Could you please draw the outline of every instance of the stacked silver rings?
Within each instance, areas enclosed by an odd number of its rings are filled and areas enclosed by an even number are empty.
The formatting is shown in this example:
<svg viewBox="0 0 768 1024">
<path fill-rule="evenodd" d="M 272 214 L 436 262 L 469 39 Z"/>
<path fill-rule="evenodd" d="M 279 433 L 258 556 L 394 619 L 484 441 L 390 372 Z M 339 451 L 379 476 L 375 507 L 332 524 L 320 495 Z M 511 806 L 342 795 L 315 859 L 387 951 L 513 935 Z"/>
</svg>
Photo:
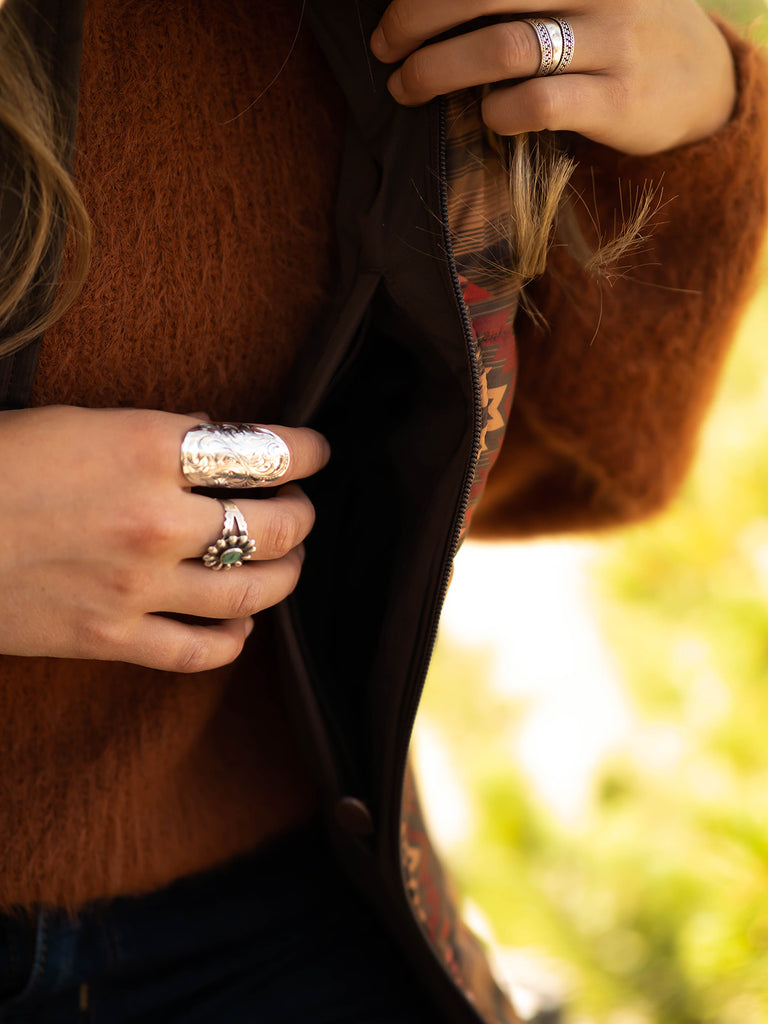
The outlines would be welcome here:
<svg viewBox="0 0 768 1024">
<path fill-rule="evenodd" d="M 573 30 L 569 22 L 561 18 L 547 18 L 532 17 L 521 19 L 532 27 L 537 35 L 541 52 L 540 66 L 536 73 L 535 77 L 543 77 L 562 74 L 566 72 L 572 61 L 575 47 Z"/>
<path fill-rule="evenodd" d="M 180 458 L 182 472 L 188 484 L 196 487 L 246 489 L 271 486 L 286 474 L 290 465 L 290 451 L 287 445 L 277 434 L 265 427 L 253 424 L 201 423 L 188 430 L 182 440 Z M 225 515 L 221 534 L 207 549 L 201 558 L 205 567 L 217 571 L 239 567 L 252 558 L 256 547 L 255 541 L 249 537 L 245 517 L 237 505 L 229 499 L 215 499 L 220 501 Z"/>
</svg>

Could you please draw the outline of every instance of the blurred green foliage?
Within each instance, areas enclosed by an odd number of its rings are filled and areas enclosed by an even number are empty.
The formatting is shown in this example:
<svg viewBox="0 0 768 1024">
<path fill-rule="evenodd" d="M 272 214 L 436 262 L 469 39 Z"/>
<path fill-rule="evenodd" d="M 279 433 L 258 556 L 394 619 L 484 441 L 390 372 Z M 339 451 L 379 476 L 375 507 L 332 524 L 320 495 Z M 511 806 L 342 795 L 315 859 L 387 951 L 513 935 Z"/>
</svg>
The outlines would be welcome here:
<svg viewBox="0 0 768 1024">
<path fill-rule="evenodd" d="M 520 772 L 509 762 L 516 708 L 489 693 L 468 692 L 467 678 L 478 678 L 483 653 L 439 644 L 426 702 L 427 714 L 457 742 L 464 780 L 477 799 L 475 836 L 452 854 L 452 866 L 464 888 L 487 913 L 502 945 L 539 948 L 566 965 L 574 994 L 570 1020 L 622 1024 L 768 1024 L 768 372 L 768 286 L 751 306 L 707 427 L 697 465 L 676 505 L 659 520 L 606 541 L 598 570 L 597 599 L 604 634 L 623 672 L 647 747 L 631 749 L 602 766 L 587 819 L 576 829 L 558 825 L 534 799 Z M 766 4 L 757 0 L 723 0 L 709 5 L 768 40 Z"/>
<path fill-rule="evenodd" d="M 765 39 L 768 35 L 768 27 L 766 23 L 766 5 L 764 0 L 708 0 L 703 6 L 722 15 L 732 23 L 746 26 L 759 38 Z"/>
</svg>

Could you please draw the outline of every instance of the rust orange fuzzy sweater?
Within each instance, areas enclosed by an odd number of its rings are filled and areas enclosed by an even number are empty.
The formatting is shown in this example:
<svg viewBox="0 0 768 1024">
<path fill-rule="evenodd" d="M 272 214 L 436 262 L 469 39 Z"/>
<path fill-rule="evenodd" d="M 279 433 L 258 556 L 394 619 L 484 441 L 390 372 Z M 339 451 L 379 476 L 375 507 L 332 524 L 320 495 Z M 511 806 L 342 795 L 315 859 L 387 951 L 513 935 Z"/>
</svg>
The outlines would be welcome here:
<svg viewBox="0 0 768 1024">
<path fill-rule="evenodd" d="M 331 197 L 341 121 L 338 97 L 307 37 L 301 33 L 296 54 L 267 96 L 260 96 L 289 48 L 298 15 L 288 0 L 197 1 L 89 0 L 77 177 L 95 221 L 96 243 L 92 276 L 76 309 L 46 338 L 34 401 L 150 405 L 175 410 L 204 409 L 221 418 L 268 419 L 289 382 L 291 361 L 321 312 L 329 282 Z M 555 250 L 551 273 L 535 286 L 535 298 L 552 329 L 539 337 L 526 320 L 517 325 L 522 370 L 510 430 L 475 524 L 487 533 L 526 533 L 601 525 L 640 516 L 667 499 L 689 460 L 697 428 L 726 348 L 731 324 L 748 291 L 755 246 L 763 229 L 768 111 L 761 60 L 733 39 L 739 66 L 741 101 L 733 121 L 712 140 L 653 160 L 634 160 L 584 144 L 579 182 L 589 196 L 594 172 L 604 223 L 610 223 L 618 175 L 635 183 L 664 178 L 665 196 L 676 212 L 656 225 L 651 266 L 601 294 Z M 95 896 L 145 890 L 248 849 L 269 834 L 312 811 L 313 795 L 289 743 L 273 672 L 255 633 L 242 668 L 182 677 L 127 666 L 0 658 L 0 834 L 4 838 L 0 907 L 42 900 L 74 904 Z M 249 659 L 264 665 L 256 686 L 249 680 Z"/>
<path fill-rule="evenodd" d="M 290 50 L 299 22 L 299 4 L 284 0 L 161 0 L 87 0 L 76 178 L 95 226 L 91 273 L 75 308 L 44 339 L 33 404 L 124 405 L 182 411 L 204 410 L 217 419 L 272 421 L 285 393 L 293 361 L 321 315 L 333 277 L 333 205 L 344 117 L 343 102 L 305 27 L 282 74 L 268 87 Z M 238 667 L 186 677 L 119 664 L 0 657 L 0 908 L 42 902 L 75 905 L 94 897 L 148 890 L 252 848 L 266 837 L 312 812 L 315 799 L 290 740 L 265 641 L 256 630 Z"/>
</svg>

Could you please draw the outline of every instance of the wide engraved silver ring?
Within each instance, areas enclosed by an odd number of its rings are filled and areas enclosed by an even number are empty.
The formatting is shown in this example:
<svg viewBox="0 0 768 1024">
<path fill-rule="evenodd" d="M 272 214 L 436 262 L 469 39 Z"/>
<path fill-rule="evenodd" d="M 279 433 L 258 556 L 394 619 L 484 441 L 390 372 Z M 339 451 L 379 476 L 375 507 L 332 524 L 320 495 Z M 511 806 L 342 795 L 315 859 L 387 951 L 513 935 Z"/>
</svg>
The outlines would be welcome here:
<svg viewBox="0 0 768 1024">
<path fill-rule="evenodd" d="M 562 74 L 567 70 L 572 61 L 575 47 L 573 30 L 569 22 L 560 17 L 531 17 L 520 19 L 532 27 L 536 33 L 540 50 L 540 63 L 534 77 L 543 77 Z"/>
<path fill-rule="evenodd" d="M 224 511 L 224 521 L 221 535 L 206 551 L 202 557 L 203 565 L 215 571 L 243 566 L 243 562 L 251 559 L 256 546 L 255 541 L 249 538 L 247 524 L 244 516 L 236 504 L 230 500 L 219 499 Z"/>
<path fill-rule="evenodd" d="M 242 489 L 270 486 L 287 473 L 290 463 L 290 451 L 283 439 L 268 428 L 253 424 L 203 423 L 191 428 L 184 436 L 181 447 L 181 468 L 185 478 L 193 486 L 232 488 Z"/>
</svg>

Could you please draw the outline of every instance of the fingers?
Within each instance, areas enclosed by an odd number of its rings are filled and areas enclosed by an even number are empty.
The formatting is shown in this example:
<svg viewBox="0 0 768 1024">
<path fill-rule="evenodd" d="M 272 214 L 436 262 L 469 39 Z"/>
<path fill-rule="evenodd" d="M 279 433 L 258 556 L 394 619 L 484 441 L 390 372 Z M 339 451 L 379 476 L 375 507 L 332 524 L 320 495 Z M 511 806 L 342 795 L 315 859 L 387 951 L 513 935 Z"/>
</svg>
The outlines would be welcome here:
<svg viewBox="0 0 768 1024">
<path fill-rule="evenodd" d="M 121 571 L 112 573 L 107 603 L 112 609 L 121 608 L 125 618 L 143 612 L 185 614 L 214 619 L 240 619 L 274 605 L 293 591 L 299 578 L 304 551 L 302 543 L 312 529 L 315 517 L 314 507 L 298 485 L 290 483 L 271 498 L 246 500 L 238 498 L 236 506 L 245 522 L 248 536 L 256 542 L 251 561 L 233 570 L 214 572 L 202 564 L 202 554 L 221 536 L 224 517 L 221 503 L 213 498 L 190 494 L 180 494 L 177 503 L 169 503 L 167 513 L 156 510 L 153 524 L 134 524 L 134 547 Z"/>
<path fill-rule="evenodd" d="M 252 426 L 262 426 L 276 434 L 287 445 L 290 455 L 288 467 L 280 478 L 280 483 L 302 479 L 311 476 L 324 467 L 330 456 L 330 447 L 324 436 L 309 428 L 299 428 L 262 424 Z M 177 468 L 177 481 L 182 487 L 189 488 L 189 481 L 185 478 L 181 468 L 180 454 L 182 441 L 190 426 L 189 420 L 180 417 L 174 463 Z"/>
<path fill-rule="evenodd" d="M 412 54 L 389 79 L 389 89 L 396 100 L 406 105 L 422 104 L 439 95 L 465 88 L 508 79 L 529 77 L 537 71 L 540 61 L 540 50 L 535 31 L 526 22 L 504 22 L 431 45 Z"/>
<path fill-rule="evenodd" d="M 239 619 L 256 614 L 278 603 L 294 591 L 299 579 L 304 556 L 303 547 L 298 547 L 280 559 L 257 563 L 248 563 L 231 571 L 213 572 L 197 561 L 185 562 L 164 581 L 164 593 L 158 599 L 161 603 L 158 610 L 213 619 Z"/>
<path fill-rule="evenodd" d="M 190 486 L 181 469 L 181 447 L 185 434 L 196 425 L 208 422 L 206 416 L 196 417 L 150 410 L 125 410 L 110 410 L 106 418 L 103 410 L 95 448 L 103 447 L 95 461 L 100 468 L 106 463 L 119 480 L 142 481 L 153 486 L 174 486 L 189 490 Z M 283 440 L 289 449 L 290 457 L 288 467 L 279 483 L 306 478 L 321 470 L 330 457 L 330 447 L 324 437 L 314 430 L 271 425 L 263 425 Z"/>
<path fill-rule="evenodd" d="M 530 0 L 450 0 L 427 2 L 423 0 L 394 0 L 387 8 L 371 38 L 371 50 L 378 59 L 386 63 L 402 60 L 428 39 L 480 17 L 495 15 L 505 16 L 518 14 L 523 15 L 531 13 Z M 540 13 L 554 7 L 554 2 L 546 2 L 536 6 L 535 10 Z"/>
<path fill-rule="evenodd" d="M 135 623 L 133 627 L 115 646 L 108 656 L 112 660 L 122 660 L 159 670 L 186 673 L 195 673 L 217 668 L 230 663 L 238 657 L 253 626 L 251 618 L 234 619 L 204 626 L 184 624 L 158 615 L 146 615 Z"/>
<path fill-rule="evenodd" d="M 321 470 L 326 464 L 331 456 L 330 447 L 326 439 L 319 433 L 309 428 L 293 428 L 272 425 L 267 427 L 281 437 L 290 450 L 290 462 L 288 471 L 281 479 L 281 483 L 286 483 L 293 480 L 299 480 L 313 475 Z"/>
<path fill-rule="evenodd" d="M 3 561 L 4 600 L 0 646 L 4 653 L 124 661 L 178 671 L 198 671 L 230 662 L 242 648 L 251 614 L 283 599 L 295 586 L 301 570 L 302 544 L 314 521 L 314 508 L 297 485 L 289 485 L 267 499 L 238 499 L 250 536 L 258 543 L 257 561 L 230 572 L 213 573 L 199 561 L 204 549 L 222 535 L 224 517 L 221 502 L 190 492 L 180 473 L 180 444 L 186 430 L 202 419 L 152 410 L 88 410 L 60 406 L 3 415 L 3 449 L 8 455 L 5 468 L 19 500 L 2 508 L 2 536 L 9 539 Z M 292 476 L 307 476 L 321 468 L 328 459 L 328 445 L 316 431 L 277 428 L 293 454 Z M 212 621 L 208 627 L 171 620 L 165 612 L 198 615 Z M 29 509 L 34 509 L 37 537 L 33 550 L 24 542 L 29 532 Z M 29 472 L 28 451 L 37 451 L 47 473 Z M 29 624 L 46 623 L 42 633 Z"/>
<path fill-rule="evenodd" d="M 404 62 L 390 77 L 389 89 L 400 104 L 419 105 L 439 95 L 465 88 L 514 80 L 520 84 L 492 91 L 482 106 L 486 125 L 503 135 L 547 129 L 572 131 L 624 153 L 647 156 L 710 137 L 730 119 L 736 98 L 736 82 L 731 52 L 724 35 L 700 5 L 690 0 L 655 0 L 618 4 L 603 0 L 546 0 L 533 10 L 527 0 L 391 0 L 371 38 L 371 52 L 384 63 Z M 535 30 L 521 19 L 534 14 L 568 20 L 576 40 L 573 61 L 562 76 L 537 77 L 542 52 Z M 427 42 L 460 25 L 469 28 L 453 38 Z M 477 18 L 500 19 L 494 24 L 471 28 Z"/>
<path fill-rule="evenodd" d="M 302 542 L 312 529 L 315 519 L 315 508 L 298 485 L 291 484 L 284 487 L 273 497 L 265 499 L 243 499 L 238 497 L 235 503 L 245 520 L 248 528 L 248 536 L 256 542 L 252 558 L 258 560 L 281 558 Z M 179 554 L 181 558 L 198 558 L 222 534 L 223 510 L 220 501 L 192 494 L 189 506 L 194 502 L 194 514 L 185 521 L 184 537 L 179 539 Z"/>
<path fill-rule="evenodd" d="M 541 63 L 541 47 L 535 29 L 523 20 L 501 22 L 416 50 L 390 77 L 388 86 L 394 98 L 403 105 L 420 105 L 440 95 L 470 87 L 512 80 L 529 79 L 536 75 Z M 602 70 L 602 55 L 607 51 L 600 29 L 588 19 L 573 17 L 569 22 L 578 41 L 573 61 L 569 66 L 568 82 L 572 82 L 573 74 L 586 73 L 595 74 Z M 557 83 L 559 76 L 548 76 L 545 81 Z M 506 90 L 503 102 L 507 104 L 512 94 Z M 575 131 L 579 127 L 568 125 Z M 528 126 L 517 130 L 530 130 Z"/>
<path fill-rule="evenodd" d="M 587 75 L 567 75 L 560 78 L 534 78 L 511 87 L 492 90 L 482 101 L 482 119 L 490 129 L 500 135 L 513 135 L 526 132 L 569 130 L 588 135 L 598 134 L 603 126 L 609 124 L 612 113 L 610 102 L 606 102 L 605 87 L 597 78 Z"/>
</svg>

